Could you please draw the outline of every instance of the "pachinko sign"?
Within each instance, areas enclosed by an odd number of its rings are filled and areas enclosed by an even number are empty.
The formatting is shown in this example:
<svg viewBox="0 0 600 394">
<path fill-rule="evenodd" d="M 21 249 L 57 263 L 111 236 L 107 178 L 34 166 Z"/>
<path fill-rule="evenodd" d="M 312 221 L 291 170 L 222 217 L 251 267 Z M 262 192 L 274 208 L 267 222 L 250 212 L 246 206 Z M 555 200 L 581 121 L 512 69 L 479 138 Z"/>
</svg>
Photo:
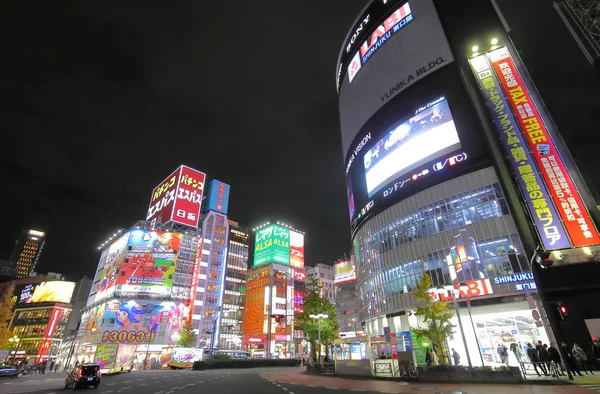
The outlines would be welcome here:
<svg viewBox="0 0 600 394">
<path fill-rule="evenodd" d="M 545 250 L 557 250 L 571 247 L 567 234 L 540 174 L 533 158 L 524 140 L 516 120 L 511 111 L 505 95 L 498 81 L 486 56 L 480 55 L 469 60 L 475 76 L 485 99 L 488 108 L 492 116 L 496 130 L 499 134 L 504 148 L 514 173 L 518 181 L 521 192 L 527 205 L 540 239 Z"/>
<path fill-rule="evenodd" d="M 548 188 L 573 245 L 579 247 L 600 244 L 600 236 L 592 221 L 590 216 L 562 158 L 555 145 L 528 89 L 507 48 L 503 47 L 486 54 L 492 65 L 518 121 L 529 148 L 533 154 L 535 161 Z M 542 209 L 549 208 L 543 197 L 542 191 L 538 191 L 538 198 L 534 199 L 537 208 Z M 525 165 L 521 170 L 532 173 L 534 168 Z"/>
</svg>

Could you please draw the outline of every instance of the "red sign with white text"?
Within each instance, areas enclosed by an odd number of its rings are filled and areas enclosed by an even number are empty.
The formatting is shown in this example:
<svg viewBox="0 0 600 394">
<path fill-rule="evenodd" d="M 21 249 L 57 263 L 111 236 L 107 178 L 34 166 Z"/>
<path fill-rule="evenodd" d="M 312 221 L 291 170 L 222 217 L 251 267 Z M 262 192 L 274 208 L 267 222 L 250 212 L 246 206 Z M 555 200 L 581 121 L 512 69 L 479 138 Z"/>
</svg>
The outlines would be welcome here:
<svg viewBox="0 0 600 394">
<path fill-rule="evenodd" d="M 181 166 L 181 171 L 179 179 L 171 221 L 194 227 L 198 226 L 201 205 L 206 175 L 196 170 L 185 166 Z"/>
<path fill-rule="evenodd" d="M 52 339 L 58 328 L 58 325 L 60 322 L 64 313 L 64 309 L 54 308 L 52 312 L 44 333 L 44 337 L 39 346 L 38 351 L 36 362 L 39 362 L 49 354 L 50 348 L 52 344 Z"/>
<path fill-rule="evenodd" d="M 303 281 L 303 282 L 306 281 L 306 276 L 305 272 L 301 271 L 298 271 L 294 270 L 293 273 L 294 280 Z"/>
<path fill-rule="evenodd" d="M 170 220 L 175 200 L 177 185 L 178 184 L 180 168 L 179 168 L 168 177 L 158 186 L 153 190 L 146 220 L 151 221 L 156 219 L 161 223 L 166 223 Z"/>
<path fill-rule="evenodd" d="M 497 75 L 506 93 L 511 106 L 521 127 L 524 136 L 535 159 L 574 246 L 579 247 L 600 244 L 600 237 L 578 191 L 556 147 L 516 66 L 507 48 L 503 47 L 488 54 Z M 539 191 L 540 198 L 532 200 L 534 205 L 546 204 L 543 198 L 543 192 Z M 525 169 L 532 166 L 523 165 L 519 169 Z M 536 209 L 546 207 L 537 205 Z"/>
<path fill-rule="evenodd" d="M 430 288 L 428 291 L 432 301 L 452 301 L 456 293 L 457 299 L 462 298 L 469 299 L 493 294 L 492 286 L 488 278 L 479 280 L 470 281 L 466 282 L 467 288 L 464 290 L 459 288 L 447 290 L 439 290 L 436 288 Z"/>
</svg>

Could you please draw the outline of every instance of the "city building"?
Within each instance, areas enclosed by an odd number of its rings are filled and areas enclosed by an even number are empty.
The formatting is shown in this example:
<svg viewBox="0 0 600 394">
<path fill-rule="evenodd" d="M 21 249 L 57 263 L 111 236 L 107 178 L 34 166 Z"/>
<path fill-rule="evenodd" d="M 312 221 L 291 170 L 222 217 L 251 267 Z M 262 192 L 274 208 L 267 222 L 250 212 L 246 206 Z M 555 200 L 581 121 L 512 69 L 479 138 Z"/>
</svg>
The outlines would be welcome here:
<svg viewBox="0 0 600 394">
<path fill-rule="evenodd" d="M 255 229 L 253 263 L 253 267 L 248 270 L 248 278 L 244 311 L 243 334 L 243 347 L 254 357 L 277 358 L 290 358 L 303 353 L 304 349 L 302 344 L 303 334 L 294 324 L 294 316 L 296 312 L 301 312 L 305 294 L 306 274 L 304 270 L 304 233 L 282 223 L 274 224 L 268 223 Z"/>
<path fill-rule="evenodd" d="M 350 28 L 338 57 L 336 75 L 352 243 L 356 264 L 360 322 L 370 337 L 397 338 L 395 346 L 375 345 L 369 353 L 412 350 L 418 363 L 424 363 L 423 341 L 410 330 L 425 323 L 413 313 L 415 301 L 411 293 L 425 272 L 432 277 L 431 298 L 452 301 L 456 333 L 449 343 L 472 365 L 501 365 L 496 346 L 555 340 L 550 326 L 560 294 L 555 292 L 551 311 L 543 307 L 538 289 L 546 279 L 529 263 L 540 252 L 554 252 L 556 268 L 596 260 L 600 238 L 596 225 L 600 216 L 591 192 L 561 136 L 562 130 L 586 130 L 592 135 L 593 119 L 592 102 L 579 104 L 569 78 L 564 81 L 566 95 L 552 95 L 556 70 L 577 69 L 588 86 L 578 85 L 592 101 L 598 86 L 597 77 L 551 3 L 525 5 L 545 29 L 532 29 L 523 19 L 522 3 L 510 0 L 496 1 L 405 0 L 367 3 Z M 597 283 L 589 293 L 587 321 L 599 318 Z M 574 110 L 589 114 L 579 118 L 576 128 L 570 122 Z M 582 306 L 578 332 L 588 334 Z M 560 41 L 561 57 L 554 62 Z M 538 71 L 552 63 L 540 78 Z M 546 53 L 534 52 L 541 45 Z M 537 70 L 532 78 L 527 69 Z M 557 40 L 561 33 L 569 39 Z"/>
<path fill-rule="evenodd" d="M 31 275 L 37 264 L 45 243 L 45 233 L 37 230 L 30 229 L 28 230 L 23 230 L 16 242 L 10 258 L 10 261 L 14 262 L 16 267 L 16 278 L 23 278 Z"/>
<path fill-rule="evenodd" d="M 76 282 L 60 280 L 44 275 L 20 279 L 7 283 L 3 291 L 12 287 L 13 291 L 14 311 L 9 327 L 10 335 L 19 339 L 13 345 L 9 352 L 10 363 L 19 363 L 24 362 L 28 365 L 44 362 L 57 364 L 64 366 L 67 360 L 68 352 L 61 352 L 63 348 L 63 342 L 70 327 L 77 324 L 81 316 L 81 310 L 80 306 L 86 299 L 91 286 L 91 279 L 84 278 Z"/>
<path fill-rule="evenodd" d="M 225 311 L 222 316 L 220 324 L 221 326 L 218 347 L 221 350 L 243 350 L 243 338 L 242 331 L 248 266 L 249 246 L 249 229 L 240 226 L 237 222 L 229 220 L 229 236 L 224 286 L 223 291 L 223 301 L 222 306 Z"/>
<path fill-rule="evenodd" d="M 15 262 L 8 260 L 0 260 L 0 282 L 4 282 L 9 281 L 15 278 L 16 274 L 16 266 Z"/>
<path fill-rule="evenodd" d="M 322 298 L 326 298 L 333 304 L 335 304 L 334 268 L 332 266 L 321 263 L 317 263 L 314 267 L 307 267 L 306 270 L 307 277 L 315 279 L 320 289 L 320 295 Z"/>
<path fill-rule="evenodd" d="M 338 318 L 339 330 L 339 338 L 349 338 L 356 337 L 363 333 L 359 318 L 359 301 L 358 292 L 356 284 L 356 272 L 353 259 L 344 258 L 334 262 L 335 306 Z"/>
</svg>

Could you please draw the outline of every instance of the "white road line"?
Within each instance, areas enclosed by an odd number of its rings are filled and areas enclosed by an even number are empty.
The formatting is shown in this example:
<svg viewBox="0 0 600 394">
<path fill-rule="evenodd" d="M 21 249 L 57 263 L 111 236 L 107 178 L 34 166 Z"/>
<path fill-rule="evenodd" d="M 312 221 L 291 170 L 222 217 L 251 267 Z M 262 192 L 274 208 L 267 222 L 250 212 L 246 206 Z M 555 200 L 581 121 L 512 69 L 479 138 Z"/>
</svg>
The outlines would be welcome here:
<svg viewBox="0 0 600 394">
<path fill-rule="evenodd" d="M 104 394 L 105 393 L 109 393 L 113 391 L 114 390 L 109 390 L 101 392 Z"/>
<path fill-rule="evenodd" d="M 119 391 L 119 392 L 124 390 L 132 388 L 129 386 L 127 387 L 122 387 Z"/>
<path fill-rule="evenodd" d="M 284 387 L 281 387 L 283 390 L 288 391 L 288 389 Z"/>
<path fill-rule="evenodd" d="M 380 393 L 389 394 L 396 394 L 396 392 L 381 391 L 380 392 Z"/>
<path fill-rule="evenodd" d="M 108 383 L 105 385 L 110 386 L 114 385 L 117 383 Z"/>
<path fill-rule="evenodd" d="M 203 381 L 199 381 L 196 383 L 200 383 L 198 384 L 205 382 Z M 156 392 L 155 394 L 157 394 Z"/>
<path fill-rule="evenodd" d="M 171 394 L 174 392 L 172 391 L 168 391 L 164 394 Z"/>
<path fill-rule="evenodd" d="M 334 390 L 339 388 L 335 387 L 325 387 L 328 389 L 334 389 Z"/>
<path fill-rule="evenodd" d="M 159 391 L 154 393 L 152 394 L 161 394 L 165 392 L 163 391 Z"/>
<path fill-rule="evenodd" d="M 139 384 L 138 387 L 144 386 L 148 385 L 144 383 L 143 384 Z"/>
<path fill-rule="evenodd" d="M 138 379 L 138 381 L 142 381 L 147 379 L 145 378 L 140 378 L 142 379 Z"/>
</svg>

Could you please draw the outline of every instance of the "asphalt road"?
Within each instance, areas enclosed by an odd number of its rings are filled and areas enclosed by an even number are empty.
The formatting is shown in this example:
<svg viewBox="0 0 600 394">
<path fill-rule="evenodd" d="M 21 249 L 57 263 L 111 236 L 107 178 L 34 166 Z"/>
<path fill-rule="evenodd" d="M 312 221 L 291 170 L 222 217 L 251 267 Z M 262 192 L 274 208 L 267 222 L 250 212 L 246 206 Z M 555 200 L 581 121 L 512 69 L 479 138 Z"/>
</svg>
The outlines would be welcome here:
<svg viewBox="0 0 600 394">
<path fill-rule="evenodd" d="M 198 371 L 183 370 L 179 371 L 137 371 L 114 375 L 104 375 L 100 385 L 97 389 L 89 388 L 77 389 L 78 392 L 89 392 L 89 394 L 196 394 L 200 393 L 231 394 L 257 393 L 264 394 L 306 394 L 331 393 L 332 389 L 301 386 L 295 386 L 273 382 L 260 376 L 263 372 L 281 370 L 281 368 L 257 368 L 253 369 L 241 369 Z M 4 378 L 0 381 L 0 394 L 57 394 L 67 391 L 64 387 L 65 374 L 54 373 L 53 374 L 26 376 L 20 379 Z M 337 389 L 335 394 L 356 394 L 356 392 L 349 390 Z"/>
</svg>

